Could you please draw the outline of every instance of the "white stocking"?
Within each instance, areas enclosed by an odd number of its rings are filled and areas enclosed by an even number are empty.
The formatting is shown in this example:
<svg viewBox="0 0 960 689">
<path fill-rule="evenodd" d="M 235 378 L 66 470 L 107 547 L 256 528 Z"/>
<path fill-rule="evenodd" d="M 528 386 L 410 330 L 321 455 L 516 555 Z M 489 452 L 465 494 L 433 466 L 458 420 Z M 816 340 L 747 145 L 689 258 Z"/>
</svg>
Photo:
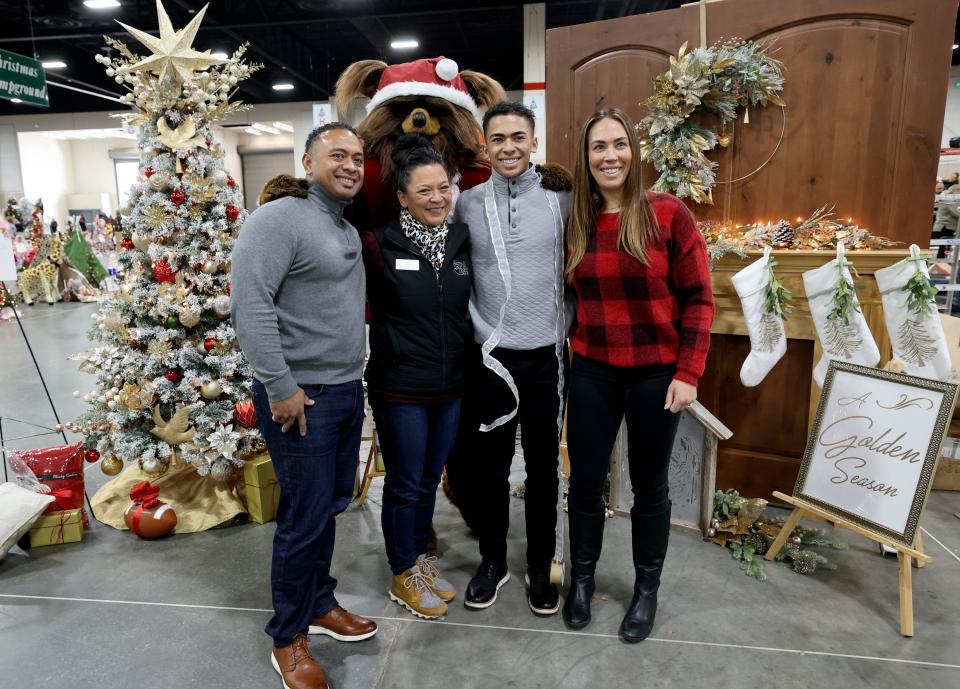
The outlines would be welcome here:
<svg viewBox="0 0 960 689">
<path fill-rule="evenodd" d="M 765 311 L 765 299 L 770 277 L 767 267 L 770 261 L 771 250 L 768 246 L 762 257 L 737 273 L 731 279 L 741 302 L 750 338 L 751 351 L 741 367 L 740 376 L 742 384 L 747 387 L 753 387 L 759 384 L 779 360 L 784 356 L 787 346 L 784 324 L 781 318 Z"/>
<path fill-rule="evenodd" d="M 941 321 L 936 307 L 931 301 L 926 312 L 915 313 L 908 309 L 908 293 L 905 287 L 918 268 L 928 280 L 929 272 L 924 258 L 920 256 L 919 249 L 915 244 L 909 248 L 912 256 L 886 268 L 876 271 L 875 275 L 882 299 L 885 321 L 891 340 L 894 358 L 902 361 L 906 366 L 905 373 L 917 376 L 942 380 L 946 380 L 950 374 L 951 364 L 948 348 Z"/>
<path fill-rule="evenodd" d="M 813 377 L 818 385 L 822 386 L 830 360 L 844 361 L 873 368 L 879 363 L 880 353 L 859 306 L 859 302 L 854 291 L 852 307 L 848 309 L 846 323 L 843 318 L 828 318 L 833 308 L 833 296 L 840 278 L 853 283 L 844 256 L 843 243 L 839 242 L 837 248 L 837 258 L 824 265 L 804 273 L 803 280 L 811 314 L 823 351 L 823 356 L 814 368 Z"/>
</svg>

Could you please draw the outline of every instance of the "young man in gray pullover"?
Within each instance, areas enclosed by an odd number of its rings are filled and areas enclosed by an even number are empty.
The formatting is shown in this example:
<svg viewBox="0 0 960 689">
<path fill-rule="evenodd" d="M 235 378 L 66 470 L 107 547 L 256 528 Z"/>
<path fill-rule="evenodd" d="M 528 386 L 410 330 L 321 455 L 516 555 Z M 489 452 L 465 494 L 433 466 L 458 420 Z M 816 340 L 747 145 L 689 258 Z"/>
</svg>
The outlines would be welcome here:
<svg viewBox="0 0 960 689">
<path fill-rule="evenodd" d="M 457 201 L 453 220 L 469 224 L 474 278 L 470 307 L 478 350 L 474 369 L 466 390 L 455 460 L 470 477 L 471 494 L 483 500 L 484 514 L 477 524 L 481 563 L 465 594 L 465 606 L 476 610 L 494 604 L 499 588 L 508 581 L 506 541 L 509 524 L 509 476 L 519 421 L 526 472 L 525 493 L 528 603 L 535 615 L 551 615 L 559 609 L 559 590 L 549 582 L 550 566 L 555 554 L 557 516 L 559 435 L 562 423 L 564 354 L 567 325 L 564 304 L 564 224 L 570 208 L 570 193 L 543 189 L 540 174 L 529 162 L 537 146 L 532 111 L 520 103 L 503 102 L 487 110 L 482 124 L 493 172 L 489 181 L 464 192 Z"/>
<path fill-rule="evenodd" d="M 334 595 L 336 580 L 329 574 L 335 538 L 335 516 L 347 507 L 352 496 L 364 409 L 361 379 L 365 353 L 364 303 L 365 277 L 358 234 L 342 213 L 361 187 L 363 179 L 363 144 L 349 125 L 334 123 L 315 129 L 307 139 L 303 162 L 309 183 L 308 198 L 285 197 L 261 206 L 247 219 L 232 252 L 232 319 L 237 338 L 254 371 L 253 398 L 260 429 L 266 441 L 281 490 L 274 541 L 271 578 L 274 615 L 265 629 L 275 644 L 270 660 L 288 689 L 326 689 L 325 675 L 310 653 L 306 634 L 325 634 L 341 641 L 359 641 L 373 636 L 378 628 L 373 621 L 351 614 L 339 606 Z"/>
</svg>

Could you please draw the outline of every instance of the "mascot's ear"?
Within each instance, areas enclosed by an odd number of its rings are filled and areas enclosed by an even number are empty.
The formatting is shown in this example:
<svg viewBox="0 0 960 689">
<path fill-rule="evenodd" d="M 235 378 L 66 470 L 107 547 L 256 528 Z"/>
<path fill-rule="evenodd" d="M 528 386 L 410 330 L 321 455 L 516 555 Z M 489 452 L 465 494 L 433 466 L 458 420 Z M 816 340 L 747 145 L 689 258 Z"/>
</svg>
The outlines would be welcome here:
<svg viewBox="0 0 960 689">
<path fill-rule="evenodd" d="M 500 83 L 486 74 L 470 70 L 460 71 L 460 76 L 465 83 L 470 94 L 480 108 L 487 109 L 495 104 L 506 100 L 506 94 Z"/>
<path fill-rule="evenodd" d="M 382 73 L 388 65 L 384 62 L 377 60 L 362 60 L 349 65 L 338 79 L 335 88 L 334 103 L 337 109 L 338 115 L 342 120 L 345 116 L 351 103 L 359 98 L 372 98 L 376 92 Z"/>
<path fill-rule="evenodd" d="M 303 198 L 307 198 L 308 186 L 308 180 L 295 177 L 289 174 L 281 174 L 270 179 L 264 186 L 260 194 L 258 201 L 260 206 L 274 200 L 288 196 Z"/>
<path fill-rule="evenodd" d="M 573 177 L 569 170 L 560 164 L 550 163 L 541 165 L 537 165 L 536 170 L 541 176 L 541 186 L 545 189 L 558 192 L 561 191 L 571 191 L 573 187 Z"/>
</svg>

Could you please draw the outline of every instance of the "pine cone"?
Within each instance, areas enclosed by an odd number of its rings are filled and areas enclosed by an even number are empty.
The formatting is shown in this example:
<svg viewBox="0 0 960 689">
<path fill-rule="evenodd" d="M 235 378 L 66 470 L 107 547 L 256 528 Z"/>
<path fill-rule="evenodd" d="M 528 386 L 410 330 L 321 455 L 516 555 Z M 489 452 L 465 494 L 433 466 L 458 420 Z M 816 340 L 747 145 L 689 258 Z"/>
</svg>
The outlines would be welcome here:
<svg viewBox="0 0 960 689">
<path fill-rule="evenodd" d="M 744 536 L 743 541 L 744 546 L 752 546 L 756 555 L 764 555 L 767 553 L 769 546 L 769 542 L 765 536 L 761 533 L 752 531 Z"/>
<path fill-rule="evenodd" d="M 793 570 L 798 573 L 804 575 L 811 574 L 816 570 L 817 564 L 816 556 L 812 551 L 806 550 L 802 550 L 793 555 Z"/>
<path fill-rule="evenodd" d="M 774 245 L 789 246 L 792 242 L 795 235 L 793 227 L 789 223 L 782 219 L 777 224 L 773 240 Z"/>
</svg>

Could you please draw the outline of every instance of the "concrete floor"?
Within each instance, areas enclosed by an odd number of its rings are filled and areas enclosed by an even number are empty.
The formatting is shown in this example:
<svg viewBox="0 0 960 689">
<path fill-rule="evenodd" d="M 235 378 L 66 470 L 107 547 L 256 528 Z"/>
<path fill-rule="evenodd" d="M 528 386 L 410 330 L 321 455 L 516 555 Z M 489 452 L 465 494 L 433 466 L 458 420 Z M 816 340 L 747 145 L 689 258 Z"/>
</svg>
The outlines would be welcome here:
<svg viewBox="0 0 960 689">
<path fill-rule="evenodd" d="M 484 612 L 468 612 L 457 599 L 445 621 L 426 622 L 413 619 L 385 598 L 389 579 L 379 527 L 379 480 L 366 507 L 349 509 L 340 519 L 335 565 L 340 600 L 348 609 L 377 618 L 381 630 L 373 640 L 354 645 L 316 638 L 311 643 L 334 688 L 501 688 L 709 687 L 719 689 L 841 687 L 960 688 L 960 519 L 960 493 L 933 493 L 923 520 L 927 548 L 935 562 L 914 574 L 915 638 L 899 636 L 896 560 L 881 557 L 871 543 L 845 531 L 838 535 L 851 549 L 832 554 L 840 568 L 799 577 L 782 565 L 769 565 L 765 584 L 744 576 L 725 550 L 683 532 L 674 532 L 664 574 L 658 623 L 651 638 L 636 647 L 619 643 L 615 634 L 631 590 L 628 523 L 620 518 L 609 519 L 592 624 L 583 632 L 568 632 L 558 616 L 542 620 L 529 613 L 524 600 L 521 529 L 514 529 L 509 553 L 512 578 L 495 606 Z M 270 614 L 269 569 L 273 525 L 250 524 L 150 543 L 94 522 L 81 543 L 23 551 L 15 548 L 0 565 L 0 689 L 126 689 L 139 685 L 158 688 L 253 689 L 281 687 L 268 661 L 269 640 L 261 631 Z M 63 420 L 74 418 L 83 405 L 70 394 L 93 383 L 64 357 L 87 347 L 84 334 L 96 305 L 59 304 L 26 310 L 24 322 Z M 15 322 L 0 325 L 0 416 L 55 423 Z M 452 508 L 441 498 L 436 523 L 443 549 L 441 568 L 462 592 L 477 563 L 476 546 Z M 91 494 L 105 480 L 99 469 L 91 466 L 86 477 Z M 522 502 L 513 500 L 513 524 L 522 524 Z"/>
</svg>

